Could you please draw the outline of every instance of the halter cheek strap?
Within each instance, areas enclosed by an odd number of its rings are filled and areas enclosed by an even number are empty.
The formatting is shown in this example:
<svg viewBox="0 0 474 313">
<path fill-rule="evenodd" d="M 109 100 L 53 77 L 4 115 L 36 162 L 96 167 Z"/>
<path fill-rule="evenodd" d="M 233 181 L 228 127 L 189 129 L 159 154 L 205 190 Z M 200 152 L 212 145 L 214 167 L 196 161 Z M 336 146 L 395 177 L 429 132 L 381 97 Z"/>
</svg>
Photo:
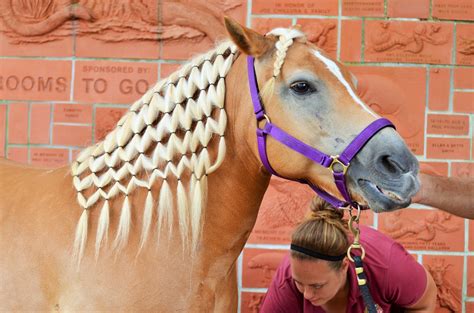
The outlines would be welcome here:
<svg viewBox="0 0 474 313">
<path fill-rule="evenodd" d="M 266 120 L 265 125 L 261 128 L 257 127 L 257 137 L 259 154 L 262 163 L 269 173 L 284 178 L 273 169 L 269 162 L 266 150 L 266 138 L 269 135 L 284 145 L 332 171 L 335 183 L 338 189 L 344 198 L 344 200 L 339 199 L 309 182 L 305 180 L 297 180 L 301 183 L 307 184 L 321 197 L 335 207 L 345 207 L 354 203 L 349 194 L 346 184 L 345 174 L 353 158 L 362 148 L 377 132 L 386 127 L 395 127 L 390 121 L 384 118 L 377 119 L 366 127 L 346 148 L 340 155 L 332 156 L 326 154 L 306 144 L 290 135 L 272 123 L 266 114 L 260 99 L 259 94 L 254 65 L 254 58 L 248 55 L 247 60 L 249 87 L 257 123 Z M 342 166 L 342 170 L 337 169 L 337 165 Z"/>
</svg>

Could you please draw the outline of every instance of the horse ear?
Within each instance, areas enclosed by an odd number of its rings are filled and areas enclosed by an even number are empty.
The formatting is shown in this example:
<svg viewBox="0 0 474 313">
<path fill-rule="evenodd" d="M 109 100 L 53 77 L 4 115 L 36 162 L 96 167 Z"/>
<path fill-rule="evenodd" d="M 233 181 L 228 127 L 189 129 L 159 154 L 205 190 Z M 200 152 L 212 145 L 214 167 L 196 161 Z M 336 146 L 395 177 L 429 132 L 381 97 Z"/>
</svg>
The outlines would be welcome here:
<svg viewBox="0 0 474 313">
<path fill-rule="evenodd" d="M 226 16 L 224 19 L 226 28 L 232 40 L 239 48 L 243 52 L 249 55 L 256 57 L 260 57 L 268 51 L 273 47 L 274 43 L 271 39 L 264 36 L 252 30 L 241 25 L 237 22 L 231 18 Z"/>
</svg>

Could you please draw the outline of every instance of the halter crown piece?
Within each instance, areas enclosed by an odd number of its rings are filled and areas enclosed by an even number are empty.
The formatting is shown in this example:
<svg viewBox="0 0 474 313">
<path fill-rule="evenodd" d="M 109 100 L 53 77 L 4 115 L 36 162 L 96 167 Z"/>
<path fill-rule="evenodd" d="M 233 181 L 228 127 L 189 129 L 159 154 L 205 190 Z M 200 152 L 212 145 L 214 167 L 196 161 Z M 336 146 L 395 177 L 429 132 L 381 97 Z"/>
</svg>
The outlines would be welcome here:
<svg viewBox="0 0 474 313">
<path fill-rule="evenodd" d="M 266 114 L 260 98 L 254 64 L 254 57 L 248 55 L 247 60 L 249 87 L 258 126 L 260 121 L 265 120 L 265 125 L 261 128 L 257 127 L 256 131 L 258 144 L 258 148 L 261 161 L 269 173 L 284 178 L 273 169 L 269 162 L 266 150 L 266 139 L 269 134 L 276 140 L 293 150 L 298 152 L 315 162 L 327 168 L 332 171 L 335 183 L 338 189 L 344 198 L 344 200 L 339 199 L 325 191 L 319 188 L 310 182 L 302 179 L 297 181 L 308 185 L 322 198 L 335 207 L 339 208 L 358 205 L 350 196 L 346 185 L 345 174 L 353 158 L 361 149 L 377 132 L 386 127 L 395 127 L 388 119 L 382 118 L 376 120 L 370 124 L 360 133 L 356 137 L 346 148 L 340 155 L 332 156 L 326 154 L 310 146 L 288 134 L 272 123 Z M 337 163 L 342 169 L 341 171 L 336 167 Z"/>
</svg>

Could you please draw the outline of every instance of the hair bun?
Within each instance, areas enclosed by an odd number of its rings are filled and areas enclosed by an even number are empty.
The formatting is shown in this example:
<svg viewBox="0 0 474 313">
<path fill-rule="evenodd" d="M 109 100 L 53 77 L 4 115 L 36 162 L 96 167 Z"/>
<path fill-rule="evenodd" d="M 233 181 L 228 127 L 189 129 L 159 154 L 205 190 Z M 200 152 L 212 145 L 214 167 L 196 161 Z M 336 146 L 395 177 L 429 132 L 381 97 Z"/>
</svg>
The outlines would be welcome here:
<svg viewBox="0 0 474 313">
<path fill-rule="evenodd" d="M 327 221 L 334 220 L 342 220 L 344 215 L 343 211 L 334 207 L 322 198 L 315 196 L 312 200 L 310 204 L 310 212 L 309 219 L 322 219 Z"/>
</svg>

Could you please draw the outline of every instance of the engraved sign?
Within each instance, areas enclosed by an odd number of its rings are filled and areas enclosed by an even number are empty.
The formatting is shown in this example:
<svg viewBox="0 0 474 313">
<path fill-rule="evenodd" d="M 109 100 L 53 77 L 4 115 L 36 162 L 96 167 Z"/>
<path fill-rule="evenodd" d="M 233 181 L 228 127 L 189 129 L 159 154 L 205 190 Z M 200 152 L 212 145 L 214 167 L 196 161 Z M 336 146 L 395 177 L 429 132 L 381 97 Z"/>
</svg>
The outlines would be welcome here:
<svg viewBox="0 0 474 313">
<path fill-rule="evenodd" d="M 427 130 L 429 134 L 435 134 L 458 135 L 468 135 L 469 131 L 469 116 L 465 115 L 464 116 L 456 115 L 449 115 L 433 114 L 429 114 L 428 117 L 428 126 Z"/>
<path fill-rule="evenodd" d="M 342 0 L 342 14 L 351 16 L 384 16 L 384 0 Z"/>
<path fill-rule="evenodd" d="M 470 144 L 470 140 L 461 138 L 427 138 L 427 158 L 448 159 L 463 159 L 467 160 L 471 157 L 469 155 Z"/>
<path fill-rule="evenodd" d="M 30 60 L 6 59 L 0 59 L 0 99 L 13 100 L 69 100 L 70 92 L 71 68 L 71 61 Z"/>
<path fill-rule="evenodd" d="M 338 5 L 338 1 L 328 0 L 321 0 L 317 1 L 311 0 L 298 0 L 294 1 L 274 0 L 255 0 L 253 3 L 252 10 L 254 14 L 285 14 L 308 15 L 337 15 Z"/>
<path fill-rule="evenodd" d="M 453 31 L 453 26 L 439 23 L 431 23 L 383 21 L 367 21 L 365 41 L 366 45 L 365 54 L 365 60 L 375 62 L 398 62 L 421 63 L 447 64 L 451 64 L 451 51 Z"/>
<path fill-rule="evenodd" d="M 59 123 L 83 123 L 90 124 L 92 121 L 92 105 L 88 104 L 54 104 L 54 122 Z"/>
<path fill-rule="evenodd" d="M 433 0 L 432 9 L 433 11 L 431 16 L 442 19 L 459 20 L 467 20 L 472 21 L 474 14 L 474 3 L 470 0 L 458 0 L 454 1 L 446 0 Z"/>
<path fill-rule="evenodd" d="M 386 213 L 379 215 L 379 222 L 380 230 L 387 234 L 408 249 L 415 250 L 455 251 L 464 251 L 464 223 L 463 219 L 453 216 L 445 212 L 430 210 L 415 210 L 406 209 L 390 213 Z"/>
<path fill-rule="evenodd" d="M 94 61 L 78 61 L 76 64 L 76 72 L 74 94 L 74 99 L 78 101 L 89 102 L 93 102 L 100 98 L 102 102 L 109 103 L 130 103 L 136 100 L 150 88 L 156 82 L 158 69 L 156 64 L 124 62 Z"/>
<path fill-rule="evenodd" d="M 456 63 L 462 65 L 474 65 L 474 24 L 458 24 L 456 28 Z"/>
<path fill-rule="evenodd" d="M 37 148 L 31 148 L 30 150 L 31 164 L 34 165 L 48 168 L 52 168 L 61 166 L 67 164 L 69 160 L 69 151 L 66 149 L 59 149 Z"/>
</svg>

